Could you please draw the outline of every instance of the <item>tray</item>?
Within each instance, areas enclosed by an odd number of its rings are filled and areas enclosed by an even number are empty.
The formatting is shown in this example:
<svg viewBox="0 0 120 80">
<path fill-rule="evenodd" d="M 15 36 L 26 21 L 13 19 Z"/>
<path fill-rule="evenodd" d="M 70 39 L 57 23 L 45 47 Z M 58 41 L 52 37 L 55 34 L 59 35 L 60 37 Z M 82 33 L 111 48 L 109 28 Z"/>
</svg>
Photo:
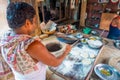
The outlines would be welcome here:
<svg viewBox="0 0 120 80">
<path fill-rule="evenodd" d="M 87 44 L 80 47 L 81 46 L 77 46 L 81 43 L 78 43 L 77 45 L 73 47 L 70 53 L 62 63 L 60 66 L 56 67 L 50 67 L 51 70 L 56 74 L 61 77 L 65 78 L 69 78 L 69 80 L 85 80 L 85 79 L 87 76 L 93 65 L 95 59 L 98 54 L 100 49 L 93 49 L 89 48 Z"/>
</svg>

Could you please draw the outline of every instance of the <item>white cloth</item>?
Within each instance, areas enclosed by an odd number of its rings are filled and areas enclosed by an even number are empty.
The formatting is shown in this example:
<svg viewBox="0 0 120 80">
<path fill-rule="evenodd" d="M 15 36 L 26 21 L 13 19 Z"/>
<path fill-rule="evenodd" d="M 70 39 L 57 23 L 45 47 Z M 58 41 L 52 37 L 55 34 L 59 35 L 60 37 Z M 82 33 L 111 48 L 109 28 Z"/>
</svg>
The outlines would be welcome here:
<svg viewBox="0 0 120 80">
<path fill-rule="evenodd" d="M 15 80 L 46 80 L 46 65 L 45 65 L 40 62 L 39 62 L 36 64 L 39 69 L 39 70 L 32 72 L 33 73 L 22 75 L 24 74 L 19 74 L 18 72 L 14 71 L 14 70 L 13 68 L 13 72 L 15 75 Z"/>
</svg>

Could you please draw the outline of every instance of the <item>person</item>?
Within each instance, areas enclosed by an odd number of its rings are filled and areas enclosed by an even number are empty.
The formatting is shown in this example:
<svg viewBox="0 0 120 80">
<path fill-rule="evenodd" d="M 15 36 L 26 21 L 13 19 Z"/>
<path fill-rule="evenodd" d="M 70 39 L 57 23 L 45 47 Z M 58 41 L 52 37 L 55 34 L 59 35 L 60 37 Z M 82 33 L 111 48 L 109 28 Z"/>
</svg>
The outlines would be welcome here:
<svg viewBox="0 0 120 80">
<path fill-rule="evenodd" d="M 120 16 L 118 14 L 117 17 L 113 18 L 109 28 L 109 32 L 107 38 L 115 40 L 120 40 Z"/>
<path fill-rule="evenodd" d="M 30 5 L 24 2 L 12 2 L 14 3 L 10 3 L 7 8 L 7 20 L 8 24 L 11 29 L 12 30 L 7 31 L 1 38 L 1 42 L 0 40 L 1 46 L 1 52 L 4 59 L 11 69 L 15 77 L 15 80 L 45 80 L 46 78 L 46 66 L 56 66 L 60 65 L 66 56 L 70 51 L 71 50 L 71 46 L 67 44 L 66 47 L 66 49 L 62 55 L 58 57 L 53 56 L 42 43 L 38 37 L 34 37 L 30 36 L 31 34 L 35 32 L 36 26 L 36 14 L 34 8 Z"/>
<path fill-rule="evenodd" d="M 3 58 L 1 52 L 0 53 L 0 80 L 14 80 L 14 76 L 10 68 Z"/>
</svg>

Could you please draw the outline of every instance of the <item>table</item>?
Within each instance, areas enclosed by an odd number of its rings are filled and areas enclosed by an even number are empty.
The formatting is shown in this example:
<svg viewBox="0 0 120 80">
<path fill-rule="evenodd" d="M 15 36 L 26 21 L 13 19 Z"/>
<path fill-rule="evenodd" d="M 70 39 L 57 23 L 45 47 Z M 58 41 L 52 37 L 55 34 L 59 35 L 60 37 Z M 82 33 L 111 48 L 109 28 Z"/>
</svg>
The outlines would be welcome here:
<svg viewBox="0 0 120 80">
<path fill-rule="evenodd" d="M 100 50 L 101 49 L 94 49 L 90 48 L 87 44 L 83 44 L 83 46 L 77 46 L 81 43 L 79 43 L 74 47 L 73 47 L 70 53 L 65 59 L 60 66 L 56 67 L 49 67 L 50 70 L 55 74 L 65 79 L 66 80 L 85 80 L 88 74 L 92 67 L 95 60 L 95 58 L 98 54 Z"/>
<path fill-rule="evenodd" d="M 98 64 L 100 63 L 107 64 L 108 64 L 108 63 L 110 59 L 110 58 L 118 56 L 120 56 L 120 50 L 115 48 L 113 47 L 115 46 L 111 46 L 105 45 L 105 47 L 104 45 L 100 51 L 100 53 L 96 58 L 96 59 L 94 63 L 94 65 L 91 69 L 91 70 L 87 78 L 87 80 L 92 79 L 93 80 L 97 79 L 100 80 L 96 75 L 94 72 L 94 66 Z M 120 80 L 119 78 L 118 80 Z"/>
<path fill-rule="evenodd" d="M 120 54 L 119 50 L 114 47 L 113 44 L 113 40 L 108 39 L 106 38 L 102 38 L 107 41 L 107 44 L 104 44 L 107 46 L 103 46 L 102 49 L 94 49 L 88 48 L 90 47 L 85 44 L 84 43 L 84 47 L 88 47 L 86 48 L 89 49 L 97 52 L 95 52 L 97 55 L 96 59 L 95 57 L 92 63 L 91 61 L 91 65 L 88 71 L 83 78 L 78 77 L 75 77 L 74 76 L 72 77 L 68 75 L 67 76 L 64 72 L 64 74 L 58 71 L 60 69 L 56 69 L 59 67 L 53 68 L 54 67 L 49 67 L 49 68 L 53 73 L 54 74 L 55 74 L 65 79 L 65 80 L 78 80 L 78 79 L 79 78 L 81 78 L 79 80 L 84 80 L 88 80 L 92 78 L 95 78 L 99 80 L 97 76 L 94 74 L 94 70 L 93 70 L 95 65 L 102 62 L 104 60 L 109 60 L 110 57 L 113 57 L 111 56 L 115 54 L 115 56 L 116 56 L 120 55 Z M 45 40 L 45 44 L 47 41 L 49 42 L 51 38 L 52 41 L 57 39 L 53 36 L 51 37 L 50 38 Z M 69 55 L 68 55 L 65 60 L 67 60 Z M 78 76 L 79 75 L 81 74 L 77 72 Z M 99 57 L 101 56 L 99 55 L 105 55 L 103 56 Z M 81 51 L 80 47 L 79 50 Z M 60 67 L 63 63 L 59 66 Z M 75 63 L 74 61 L 73 65 Z M 79 65 L 81 65 L 80 63 Z M 70 72 L 69 70 L 68 72 Z M 76 78 L 77 78 L 77 79 L 74 79 Z"/>
</svg>

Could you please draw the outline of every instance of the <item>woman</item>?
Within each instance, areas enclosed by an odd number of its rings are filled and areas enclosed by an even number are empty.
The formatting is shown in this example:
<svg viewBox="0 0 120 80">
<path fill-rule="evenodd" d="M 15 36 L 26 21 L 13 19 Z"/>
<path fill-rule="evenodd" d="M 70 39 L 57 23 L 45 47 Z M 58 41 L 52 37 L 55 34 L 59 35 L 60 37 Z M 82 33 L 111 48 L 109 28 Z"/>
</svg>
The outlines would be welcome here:
<svg viewBox="0 0 120 80">
<path fill-rule="evenodd" d="M 0 53 L 0 80 L 14 80 L 14 76 L 10 68 L 3 58 L 1 52 Z"/>
<path fill-rule="evenodd" d="M 30 35 L 34 32 L 36 28 L 36 24 L 37 20 L 36 21 L 36 16 L 34 8 L 30 5 L 26 3 L 22 2 L 17 2 L 15 3 L 10 3 L 7 8 L 7 18 L 8 24 L 9 26 L 12 30 L 6 33 L 1 39 L 1 45 L 2 43 L 1 49 L 2 55 L 9 66 L 13 72 L 16 80 L 45 80 L 46 76 L 46 65 L 52 66 L 56 66 L 60 65 L 63 60 L 65 57 L 69 52 L 71 48 L 68 44 L 65 51 L 61 56 L 57 58 L 55 57 L 51 54 L 50 53 L 37 37 L 31 37 Z"/>
<path fill-rule="evenodd" d="M 118 40 L 120 40 L 120 16 L 118 15 L 117 17 L 113 18 L 113 19 L 110 25 L 109 33 L 107 37 L 111 39 Z"/>
</svg>

